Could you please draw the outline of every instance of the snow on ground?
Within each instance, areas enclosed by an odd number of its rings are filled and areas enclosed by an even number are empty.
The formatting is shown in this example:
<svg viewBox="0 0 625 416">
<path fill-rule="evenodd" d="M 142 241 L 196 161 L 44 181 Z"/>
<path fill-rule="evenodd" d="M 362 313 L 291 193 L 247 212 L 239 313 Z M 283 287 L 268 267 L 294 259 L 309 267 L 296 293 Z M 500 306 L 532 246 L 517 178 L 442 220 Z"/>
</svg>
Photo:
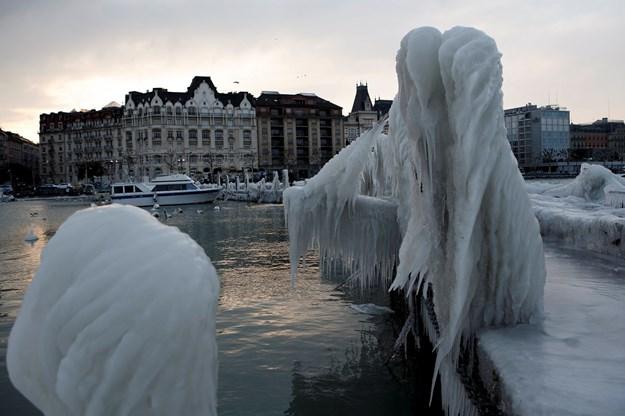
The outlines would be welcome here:
<svg viewBox="0 0 625 416">
<path fill-rule="evenodd" d="M 625 415 L 625 409 L 625 265 L 623 261 L 585 253 L 552 248 L 546 248 L 548 277 L 545 289 L 545 320 L 542 326 L 526 325 L 487 331 L 480 335 L 480 362 L 491 361 L 494 366 L 507 414 L 524 415 Z"/>
<path fill-rule="evenodd" d="M 74 214 L 62 225 L 43 251 L 40 267 L 27 291 L 8 343 L 7 362 L 10 379 L 25 396 L 47 415 L 93 415 L 130 414 L 135 415 L 216 414 L 217 351 L 215 337 L 215 317 L 219 285 L 215 270 L 201 247 L 176 228 L 163 225 L 146 211 L 134 207 L 113 205 L 106 207 L 85 209 Z"/>
<path fill-rule="evenodd" d="M 547 239 L 558 240 L 569 246 L 586 249 L 606 254 L 625 255 L 625 210 L 623 206 L 625 202 L 625 180 L 601 166 L 584 164 L 578 177 L 566 184 L 557 184 L 541 181 L 533 181 L 526 183 L 535 214 L 541 226 L 541 234 Z"/>
</svg>

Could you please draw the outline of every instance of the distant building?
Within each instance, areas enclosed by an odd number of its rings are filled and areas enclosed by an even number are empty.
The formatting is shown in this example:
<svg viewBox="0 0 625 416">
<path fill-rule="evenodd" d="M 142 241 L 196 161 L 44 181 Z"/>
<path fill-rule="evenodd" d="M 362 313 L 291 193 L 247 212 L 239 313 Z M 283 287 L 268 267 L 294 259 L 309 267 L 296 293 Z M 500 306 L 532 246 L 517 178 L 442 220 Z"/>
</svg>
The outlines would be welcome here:
<svg viewBox="0 0 625 416">
<path fill-rule="evenodd" d="M 132 91 L 126 95 L 123 122 L 122 158 L 129 176 L 148 177 L 177 172 L 185 173 L 197 178 L 219 172 L 240 172 L 244 170 L 253 170 L 258 167 L 255 98 L 247 92 L 219 93 L 210 77 L 195 76 L 186 91 L 175 93 L 159 87 L 144 93 Z"/>
<path fill-rule="evenodd" d="M 104 182 L 121 178 L 122 137 L 121 132 L 123 110 L 115 102 L 100 110 L 61 112 L 40 115 L 40 127 L 39 131 L 40 147 L 40 174 L 42 183 L 78 183 L 84 181 L 91 181 L 95 176 Z"/>
<path fill-rule="evenodd" d="M 374 124 L 388 113 L 392 104 L 392 100 L 383 100 L 377 99 L 373 106 L 368 91 L 368 86 L 365 84 L 357 84 L 356 89 L 356 93 L 350 114 L 344 120 L 344 136 L 347 144 L 350 143 L 362 134 L 373 127 Z"/>
<path fill-rule="evenodd" d="M 378 119 L 380 119 L 386 116 L 389 112 L 393 102 L 393 100 L 390 100 L 376 99 L 374 104 L 373 109 L 377 113 Z"/>
<path fill-rule="evenodd" d="M 518 162 L 519 168 L 525 171 L 530 171 L 540 169 L 544 166 L 557 162 L 567 160 L 570 147 L 570 137 L 569 133 L 570 117 L 569 111 L 561 107 L 548 105 L 543 107 L 529 104 L 523 107 L 508 109 L 504 111 L 505 123 L 508 138 L 513 152 Z"/>
<path fill-rule="evenodd" d="M 271 91 L 263 91 L 256 101 L 258 129 L 259 169 L 269 172 L 288 168 L 294 178 L 304 179 L 313 175 L 344 146 L 343 131 L 342 108 L 311 93 L 287 94 Z"/>
<path fill-rule="evenodd" d="M 13 132 L 0 130 L 0 185 L 7 183 L 16 189 L 22 187 L 32 187 L 35 183 L 38 177 L 39 165 L 39 149 L 38 145 Z"/>
<path fill-rule="evenodd" d="M 625 123 L 621 120 L 610 120 L 603 118 L 592 123 L 586 124 L 571 124 L 570 130 L 571 134 L 571 148 L 572 158 L 576 160 L 622 160 L 625 155 Z"/>
</svg>

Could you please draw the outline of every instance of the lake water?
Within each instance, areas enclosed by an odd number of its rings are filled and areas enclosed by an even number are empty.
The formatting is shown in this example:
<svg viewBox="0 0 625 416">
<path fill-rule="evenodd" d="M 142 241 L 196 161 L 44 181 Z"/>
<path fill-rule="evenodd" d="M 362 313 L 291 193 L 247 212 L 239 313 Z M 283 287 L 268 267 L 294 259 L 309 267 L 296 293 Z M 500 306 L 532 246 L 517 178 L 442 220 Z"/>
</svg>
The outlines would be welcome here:
<svg viewBox="0 0 625 416">
<path fill-rule="evenodd" d="M 315 257 L 311 255 L 299 273 L 296 288 L 290 287 L 288 245 L 282 205 L 253 205 L 232 202 L 217 204 L 222 208 L 216 211 L 212 205 L 183 207 L 183 212 L 166 221 L 187 233 L 203 247 L 217 269 L 221 279 L 221 293 L 217 321 L 219 360 L 219 415 L 380 415 L 439 414 L 440 410 L 429 409 L 423 398 L 428 396 L 429 388 L 419 388 L 414 375 L 407 372 L 401 362 L 389 359 L 398 327 L 392 316 L 369 316 L 355 312 L 349 304 L 370 302 L 382 305 L 389 301 L 385 296 L 353 292 L 341 285 L 341 276 L 320 277 Z M 66 218 L 86 204 L 65 201 L 23 201 L 0 204 L 0 415 L 40 415 L 12 386 L 8 379 L 5 360 L 7 339 L 25 290 L 37 269 L 41 252 L 55 231 Z M 30 228 L 41 238 L 33 246 L 23 241 Z M 424 379 L 429 380 L 432 371 L 423 369 Z"/>
</svg>

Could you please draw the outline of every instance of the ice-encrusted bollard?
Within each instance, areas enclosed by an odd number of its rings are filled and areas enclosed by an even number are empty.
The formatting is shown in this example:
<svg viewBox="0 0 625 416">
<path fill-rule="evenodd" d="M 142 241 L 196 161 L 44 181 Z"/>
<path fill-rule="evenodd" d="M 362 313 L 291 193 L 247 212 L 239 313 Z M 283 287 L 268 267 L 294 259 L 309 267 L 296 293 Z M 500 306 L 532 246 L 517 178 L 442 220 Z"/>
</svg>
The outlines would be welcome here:
<svg viewBox="0 0 625 416">
<path fill-rule="evenodd" d="M 215 320 L 219 283 L 215 269 L 201 247 L 177 228 L 165 226 L 145 211 L 134 207 L 114 205 L 107 207 L 85 209 L 74 214 L 62 225 L 43 252 L 40 267 L 27 291 L 8 343 L 7 364 L 11 381 L 31 402 L 47 415 L 133 415 L 216 414 L 217 354 Z"/>
</svg>

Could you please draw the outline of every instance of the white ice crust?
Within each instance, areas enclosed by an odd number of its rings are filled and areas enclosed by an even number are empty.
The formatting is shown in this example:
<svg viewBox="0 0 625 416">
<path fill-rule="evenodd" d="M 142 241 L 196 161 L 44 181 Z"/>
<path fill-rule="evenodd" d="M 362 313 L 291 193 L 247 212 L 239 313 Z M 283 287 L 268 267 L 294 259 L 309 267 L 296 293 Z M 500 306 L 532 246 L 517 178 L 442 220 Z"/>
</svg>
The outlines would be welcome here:
<svg viewBox="0 0 625 416">
<path fill-rule="evenodd" d="M 381 134 L 383 123 L 368 131 L 334 158 L 304 186 L 291 188 L 283 194 L 289 229 L 292 268 L 309 247 L 319 246 L 322 257 L 347 258 L 354 269 L 354 276 L 364 279 L 366 285 L 385 283 L 396 261 L 397 270 L 390 288 L 403 290 L 411 309 L 415 308 L 412 298 L 418 293 L 425 297 L 427 287 L 432 289 L 437 332 L 427 313 L 420 316 L 437 351 L 435 377 L 440 374 L 444 406 L 448 414 L 471 414 L 475 411 L 454 374 L 462 344 L 469 342 L 480 328 L 537 321 L 542 317 L 545 264 L 539 227 L 507 139 L 503 120 L 500 55 L 493 40 L 476 29 L 457 27 L 442 34 L 434 28 L 416 28 L 403 38 L 397 57 L 398 92 L 390 112 L 388 136 Z M 364 209 L 355 209 L 363 194 L 369 195 Z M 352 226 L 366 217 L 369 226 Z M 376 200 L 388 207 L 383 209 L 374 206 Z M 401 336 L 406 337 L 411 331 L 404 330 Z M 374 209 L 381 215 L 370 215 Z"/>
<path fill-rule="evenodd" d="M 535 214 L 541 226 L 541 232 L 545 238 L 560 241 L 569 246 L 595 251 L 601 253 L 620 256 L 625 255 L 625 188 L 625 179 L 598 165 L 583 164 L 579 176 L 565 185 L 556 185 L 540 181 L 528 182 L 527 186 Z"/>
<path fill-rule="evenodd" d="M 215 336 L 215 317 L 219 286 L 217 274 L 202 248 L 176 228 L 165 226 L 145 211 L 134 207 L 113 205 L 108 207 L 85 209 L 74 214 L 60 227 L 43 252 L 40 267 L 28 289 L 9 339 L 7 361 L 10 379 L 17 388 L 46 415 L 133 415 L 216 414 L 217 351 Z"/>
</svg>

